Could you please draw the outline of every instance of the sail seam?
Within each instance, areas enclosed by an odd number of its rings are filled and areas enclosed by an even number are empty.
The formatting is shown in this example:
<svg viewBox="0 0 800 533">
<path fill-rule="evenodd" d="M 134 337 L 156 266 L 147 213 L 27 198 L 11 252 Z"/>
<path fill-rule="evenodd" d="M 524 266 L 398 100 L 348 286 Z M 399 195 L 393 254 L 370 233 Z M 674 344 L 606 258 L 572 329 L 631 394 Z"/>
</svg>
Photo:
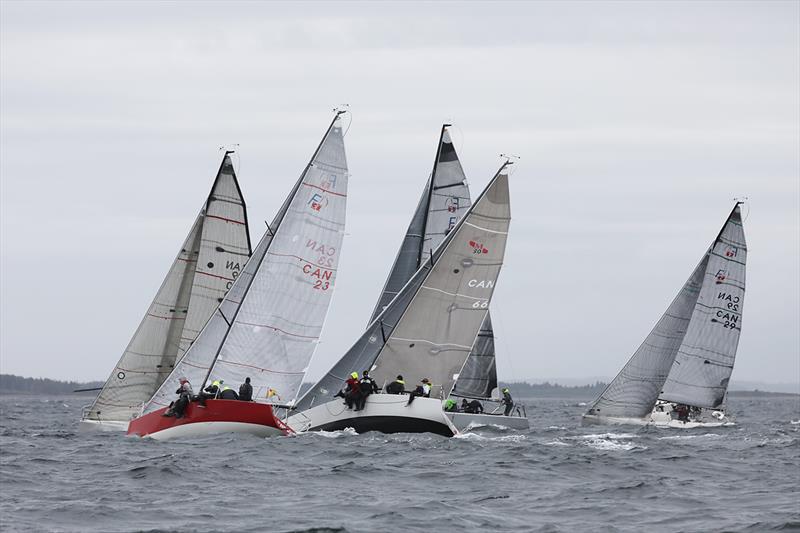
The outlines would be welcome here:
<svg viewBox="0 0 800 533">
<path fill-rule="evenodd" d="M 490 229 L 473 224 L 465 221 L 464 224 L 475 228 L 480 230 L 485 231 L 492 233 L 504 235 L 508 235 L 508 232 L 504 232 Z"/>
</svg>

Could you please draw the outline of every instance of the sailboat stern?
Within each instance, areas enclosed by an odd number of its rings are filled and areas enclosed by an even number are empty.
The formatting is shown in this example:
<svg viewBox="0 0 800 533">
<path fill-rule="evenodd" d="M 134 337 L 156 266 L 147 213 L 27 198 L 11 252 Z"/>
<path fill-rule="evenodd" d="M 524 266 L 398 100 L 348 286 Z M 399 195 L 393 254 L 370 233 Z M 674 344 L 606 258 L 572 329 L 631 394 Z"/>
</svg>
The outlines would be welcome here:
<svg viewBox="0 0 800 533">
<path fill-rule="evenodd" d="M 338 431 L 351 428 L 358 433 L 376 431 L 389 434 L 394 433 L 431 433 L 451 437 L 460 433 L 441 409 L 441 400 L 433 398 L 418 397 L 409 405 L 409 395 L 373 394 L 368 397 L 364 409 L 357 411 L 348 408 L 340 398 L 313 407 L 289 417 L 288 424 L 295 432 L 314 431 Z"/>
<path fill-rule="evenodd" d="M 197 437 L 225 433 L 243 433 L 266 437 L 288 435 L 294 432 L 275 415 L 272 406 L 267 404 L 234 400 L 208 399 L 204 407 L 194 401 L 189 403 L 183 417 L 179 418 L 164 416 L 168 408 L 163 408 L 144 415 L 131 421 L 126 434 L 162 440 L 190 437 Z"/>
</svg>

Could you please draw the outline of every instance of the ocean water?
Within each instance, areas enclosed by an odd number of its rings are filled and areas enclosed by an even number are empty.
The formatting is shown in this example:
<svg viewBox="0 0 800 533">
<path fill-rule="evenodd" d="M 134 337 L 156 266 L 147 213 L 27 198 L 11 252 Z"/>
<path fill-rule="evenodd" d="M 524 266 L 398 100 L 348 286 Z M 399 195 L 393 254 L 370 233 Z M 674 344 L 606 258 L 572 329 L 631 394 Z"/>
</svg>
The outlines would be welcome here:
<svg viewBox="0 0 800 533">
<path fill-rule="evenodd" d="M 189 441 L 158 442 L 114 434 L 78 434 L 77 421 L 85 397 L 0 397 L 0 528 L 4 531 L 422 531 L 800 531 L 800 397 L 730 398 L 730 410 L 738 423 L 734 427 L 694 430 L 579 427 L 579 415 L 586 409 L 580 400 L 527 399 L 531 430 L 520 433 L 489 425 L 452 439 L 429 435 L 335 432 L 266 439 L 243 435 L 225 435 Z"/>
</svg>

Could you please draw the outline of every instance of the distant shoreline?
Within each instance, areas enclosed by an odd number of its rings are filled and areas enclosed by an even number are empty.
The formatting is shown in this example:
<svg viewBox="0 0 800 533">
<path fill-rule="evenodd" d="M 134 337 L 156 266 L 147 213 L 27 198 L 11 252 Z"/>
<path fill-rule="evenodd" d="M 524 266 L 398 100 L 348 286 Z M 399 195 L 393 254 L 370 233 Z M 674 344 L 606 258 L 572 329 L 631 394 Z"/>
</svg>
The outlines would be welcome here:
<svg viewBox="0 0 800 533">
<path fill-rule="evenodd" d="M 98 391 L 73 392 L 78 389 L 99 389 L 104 383 L 100 381 L 83 382 L 54 380 L 45 378 L 30 378 L 7 374 L 0 374 L 0 395 L 65 395 L 88 396 L 96 395 Z M 500 382 L 499 387 L 509 387 L 513 396 L 520 399 L 537 398 L 551 398 L 592 399 L 598 397 L 608 384 L 598 380 L 594 384 L 567 386 L 549 382 L 539 383 L 517 382 Z M 800 396 L 800 393 L 766 391 L 755 388 L 751 390 L 730 390 L 728 394 L 735 397 L 789 397 Z M 301 391 L 310 387 L 311 383 L 304 383 Z"/>
</svg>

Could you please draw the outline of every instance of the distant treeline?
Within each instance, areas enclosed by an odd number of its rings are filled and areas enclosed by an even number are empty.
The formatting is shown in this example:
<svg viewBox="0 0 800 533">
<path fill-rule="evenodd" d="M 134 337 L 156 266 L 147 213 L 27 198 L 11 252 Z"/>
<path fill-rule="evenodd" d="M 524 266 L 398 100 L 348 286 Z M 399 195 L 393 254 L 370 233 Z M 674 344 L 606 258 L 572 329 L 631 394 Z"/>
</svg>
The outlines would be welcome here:
<svg viewBox="0 0 800 533">
<path fill-rule="evenodd" d="M 565 386 L 548 382 L 533 384 L 525 382 L 500 382 L 499 388 L 508 387 L 512 396 L 521 398 L 544 397 L 567 397 L 571 398 L 580 397 L 597 397 L 606 388 L 607 384 L 603 382 L 598 381 L 593 384 L 589 384 L 580 386 Z"/>
<path fill-rule="evenodd" d="M 103 382 L 98 381 L 88 382 L 61 381 L 41 378 L 29 378 L 6 374 L 0 374 L 0 394 L 72 394 L 75 389 L 87 389 L 103 387 Z M 499 389 L 508 386 L 513 397 L 520 398 L 550 397 L 561 398 L 593 398 L 599 396 L 608 384 L 601 381 L 597 381 L 593 384 L 574 386 L 567 386 L 548 382 L 531 384 L 526 382 L 500 382 Z M 756 389 L 747 391 L 739 390 L 730 390 L 729 394 L 737 397 L 758 396 L 766 395 L 771 396 L 794 396 L 798 393 L 769 392 Z M 301 395 L 313 385 L 310 383 L 303 383 L 300 391 Z M 89 391 L 84 394 L 96 394 L 96 391 Z"/>
<path fill-rule="evenodd" d="M 74 390 L 79 389 L 102 387 L 104 382 L 84 382 L 62 381 L 40 378 L 29 378 L 6 374 L 0 374 L 0 394 L 72 394 Z M 86 394 L 96 394 L 96 392 L 90 392 Z"/>
</svg>

